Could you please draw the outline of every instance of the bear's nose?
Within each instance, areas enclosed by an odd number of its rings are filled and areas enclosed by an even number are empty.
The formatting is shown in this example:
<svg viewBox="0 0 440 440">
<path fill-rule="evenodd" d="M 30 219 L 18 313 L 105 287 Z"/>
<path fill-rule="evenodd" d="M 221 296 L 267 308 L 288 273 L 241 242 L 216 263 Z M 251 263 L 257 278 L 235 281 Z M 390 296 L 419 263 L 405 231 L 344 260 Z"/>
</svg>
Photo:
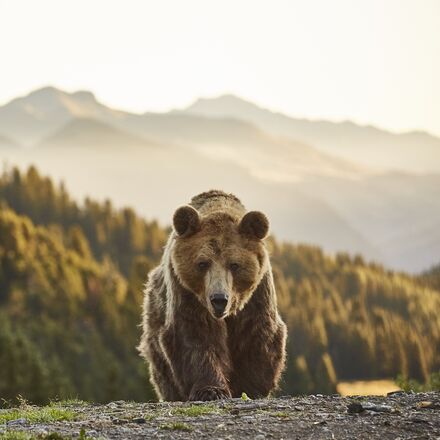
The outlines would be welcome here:
<svg viewBox="0 0 440 440">
<path fill-rule="evenodd" d="M 221 317 L 224 313 L 228 300 L 228 295 L 222 292 L 219 292 L 215 293 L 210 296 L 210 300 L 214 310 L 214 312 L 217 317 Z"/>
</svg>

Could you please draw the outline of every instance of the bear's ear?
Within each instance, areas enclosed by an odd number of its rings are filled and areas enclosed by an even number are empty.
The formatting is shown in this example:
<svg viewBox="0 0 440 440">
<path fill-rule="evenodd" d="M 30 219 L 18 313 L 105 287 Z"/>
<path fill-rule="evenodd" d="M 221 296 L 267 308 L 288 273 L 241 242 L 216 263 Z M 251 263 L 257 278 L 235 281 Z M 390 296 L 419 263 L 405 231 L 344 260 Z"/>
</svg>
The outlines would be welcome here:
<svg viewBox="0 0 440 440">
<path fill-rule="evenodd" d="M 262 213 L 258 211 L 250 211 L 244 215 L 240 222 L 239 227 L 239 232 L 244 235 L 256 239 L 263 239 L 267 236 L 269 229 L 269 222 L 266 216 Z"/>
<path fill-rule="evenodd" d="M 200 230 L 200 218 L 197 210 L 190 206 L 186 205 L 179 208 L 175 211 L 173 218 L 173 225 L 176 232 L 179 236 L 183 237 L 187 237 L 195 233 Z"/>
</svg>

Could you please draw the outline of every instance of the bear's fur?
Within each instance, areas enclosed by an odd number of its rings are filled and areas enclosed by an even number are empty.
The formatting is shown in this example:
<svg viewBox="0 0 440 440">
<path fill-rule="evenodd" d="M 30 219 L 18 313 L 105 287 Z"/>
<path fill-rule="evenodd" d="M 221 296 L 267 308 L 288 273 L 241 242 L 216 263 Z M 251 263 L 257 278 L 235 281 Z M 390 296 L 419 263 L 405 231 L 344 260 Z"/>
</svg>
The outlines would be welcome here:
<svg viewBox="0 0 440 440">
<path fill-rule="evenodd" d="M 149 362 L 150 379 L 159 398 L 165 400 L 209 400 L 240 396 L 245 391 L 250 398 L 265 397 L 277 386 L 285 361 L 286 328 L 278 313 L 276 297 L 268 254 L 263 241 L 268 231 L 268 221 L 264 214 L 254 211 L 247 213 L 239 198 L 221 191 L 210 191 L 194 197 L 189 204 L 176 210 L 173 220 L 174 230 L 170 236 L 160 265 L 150 272 L 145 292 L 143 312 L 143 333 L 139 347 L 140 354 Z M 220 304 L 215 302 L 220 297 Z"/>
</svg>

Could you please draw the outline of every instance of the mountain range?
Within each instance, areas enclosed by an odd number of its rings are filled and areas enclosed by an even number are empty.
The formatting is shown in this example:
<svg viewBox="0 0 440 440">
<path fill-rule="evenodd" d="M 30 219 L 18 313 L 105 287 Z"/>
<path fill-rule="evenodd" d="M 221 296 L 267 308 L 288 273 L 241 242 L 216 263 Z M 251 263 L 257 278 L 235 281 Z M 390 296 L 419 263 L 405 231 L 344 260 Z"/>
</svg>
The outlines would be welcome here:
<svg viewBox="0 0 440 440">
<path fill-rule="evenodd" d="M 164 113 L 136 114 L 112 109 L 102 104 L 88 91 L 68 93 L 50 86 L 13 100 L 0 108 L 0 152 L 2 159 L 14 164 L 25 165 L 33 163 L 56 178 L 64 180 L 76 196 L 109 197 L 119 205 L 132 205 L 143 214 L 169 224 L 174 209 L 196 193 L 215 187 L 236 193 L 250 209 L 263 209 L 271 218 L 272 232 L 279 238 L 320 245 L 328 252 L 343 251 L 361 254 L 395 269 L 418 272 L 440 261 L 440 139 L 423 132 L 396 134 L 370 126 L 293 118 L 267 110 L 231 95 L 199 100 L 187 108 Z"/>
<path fill-rule="evenodd" d="M 231 95 L 225 95 L 211 99 L 200 99 L 182 112 L 191 114 L 218 118 L 231 117 L 251 122 L 274 135 L 292 138 L 314 146 L 321 150 L 370 167 L 377 170 L 405 170 L 417 172 L 440 172 L 440 139 L 424 132 L 410 132 L 398 134 L 385 131 L 373 126 L 360 126 L 350 121 L 338 122 L 292 118 L 282 114 L 273 112 Z"/>
</svg>

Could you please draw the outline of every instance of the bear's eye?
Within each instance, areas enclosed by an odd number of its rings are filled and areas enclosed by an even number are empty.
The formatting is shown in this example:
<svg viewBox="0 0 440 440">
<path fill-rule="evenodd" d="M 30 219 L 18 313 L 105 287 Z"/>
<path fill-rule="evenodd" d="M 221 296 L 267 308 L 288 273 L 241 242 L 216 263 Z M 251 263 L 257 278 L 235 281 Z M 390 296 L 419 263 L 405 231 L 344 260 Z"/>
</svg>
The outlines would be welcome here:
<svg viewBox="0 0 440 440">
<path fill-rule="evenodd" d="M 229 269 L 232 271 L 230 272 L 236 272 L 239 268 L 239 264 L 237 263 L 232 263 L 229 265 Z"/>
<path fill-rule="evenodd" d="M 198 268 L 202 271 L 204 271 L 208 269 L 210 265 L 210 262 L 208 261 L 202 261 L 198 262 Z"/>
</svg>

